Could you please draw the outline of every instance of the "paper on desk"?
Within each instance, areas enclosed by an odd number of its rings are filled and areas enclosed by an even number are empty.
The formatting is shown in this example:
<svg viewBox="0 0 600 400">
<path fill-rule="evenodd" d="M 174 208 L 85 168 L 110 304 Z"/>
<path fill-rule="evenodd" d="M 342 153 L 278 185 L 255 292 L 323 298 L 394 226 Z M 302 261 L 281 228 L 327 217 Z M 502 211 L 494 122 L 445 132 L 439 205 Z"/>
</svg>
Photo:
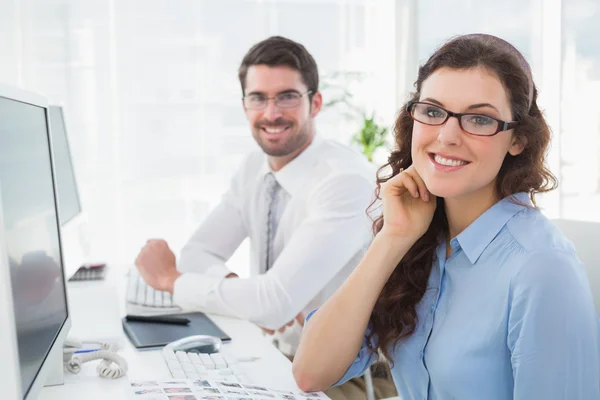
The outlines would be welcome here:
<svg viewBox="0 0 600 400">
<path fill-rule="evenodd" d="M 129 399 L 142 400 L 306 400 L 329 399 L 323 392 L 306 393 L 298 391 L 278 390 L 261 385 L 199 379 L 194 380 L 186 379 L 174 379 L 166 381 L 158 381 L 154 380 L 144 381 L 136 380 L 128 382 L 126 388 Z"/>
</svg>

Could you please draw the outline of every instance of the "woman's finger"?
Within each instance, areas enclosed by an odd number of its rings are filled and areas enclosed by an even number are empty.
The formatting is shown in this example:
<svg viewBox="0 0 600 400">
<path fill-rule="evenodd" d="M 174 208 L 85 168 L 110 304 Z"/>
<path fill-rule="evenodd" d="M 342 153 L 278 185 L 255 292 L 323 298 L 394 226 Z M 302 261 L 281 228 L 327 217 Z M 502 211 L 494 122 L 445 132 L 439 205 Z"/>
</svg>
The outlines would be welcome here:
<svg viewBox="0 0 600 400">
<path fill-rule="evenodd" d="M 420 176 L 416 171 L 416 170 L 411 171 L 411 175 L 416 183 L 419 189 L 419 191 L 422 200 L 427 201 L 430 199 L 429 192 L 423 180 Z"/>
<path fill-rule="evenodd" d="M 412 175 L 406 172 L 405 172 L 401 174 L 400 179 L 401 184 L 405 187 L 414 198 L 418 198 L 420 193 L 419 192 L 419 188 L 416 181 L 414 179 Z"/>
</svg>

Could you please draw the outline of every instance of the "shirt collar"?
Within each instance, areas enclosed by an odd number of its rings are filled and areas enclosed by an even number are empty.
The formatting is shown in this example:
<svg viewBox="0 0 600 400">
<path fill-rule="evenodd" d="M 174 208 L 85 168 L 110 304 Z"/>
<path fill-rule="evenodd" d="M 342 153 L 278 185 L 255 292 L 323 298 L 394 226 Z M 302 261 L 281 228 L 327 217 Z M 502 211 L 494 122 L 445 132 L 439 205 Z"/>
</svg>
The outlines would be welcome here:
<svg viewBox="0 0 600 400">
<path fill-rule="evenodd" d="M 303 187 L 304 180 L 308 178 L 308 172 L 317 160 L 318 150 L 321 141 L 316 134 L 310 145 L 295 158 L 287 164 L 280 170 L 276 172 L 271 171 L 266 155 L 258 177 L 262 180 L 267 173 L 273 173 L 277 181 L 281 186 L 290 196 L 294 196 L 295 193 Z"/>
<path fill-rule="evenodd" d="M 487 210 L 453 240 L 450 241 L 454 248 L 453 242 L 458 241 L 461 247 L 472 264 L 476 262 L 486 248 L 492 241 L 511 218 L 526 207 L 522 205 L 532 206 L 528 193 L 522 192 L 503 199 Z M 511 199 L 515 200 L 522 204 L 515 204 Z"/>
</svg>

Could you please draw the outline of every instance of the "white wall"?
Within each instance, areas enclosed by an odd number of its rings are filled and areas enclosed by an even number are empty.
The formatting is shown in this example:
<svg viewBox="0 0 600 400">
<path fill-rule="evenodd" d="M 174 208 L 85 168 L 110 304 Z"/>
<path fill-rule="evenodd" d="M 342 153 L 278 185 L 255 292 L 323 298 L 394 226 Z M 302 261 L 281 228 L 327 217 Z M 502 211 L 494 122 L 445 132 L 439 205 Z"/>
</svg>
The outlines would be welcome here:
<svg viewBox="0 0 600 400">
<path fill-rule="evenodd" d="M 176 251 L 219 198 L 238 162 L 254 145 L 240 105 L 240 92 L 236 71 L 244 52 L 254 43 L 270 35 L 281 34 L 302 42 L 315 55 L 323 78 L 334 72 L 360 72 L 365 79 L 348 85 L 366 109 L 375 111 L 385 125 L 392 126 L 395 114 L 413 85 L 418 65 L 443 41 L 457 34 L 476 31 L 494 33 L 513 42 L 530 60 L 540 91 L 540 104 L 545 108 L 555 136 L 549 165 L 561 179 L 561 189 L 541 202 L 550 216 L 600 220 L 600 103 L 596 101 L 600 80 L 600 0 L 509 0 L 500 8 L 496 1 L 378 0 L 267 1 L 159 0 L 0 0 L 0 51 L 4 56 L 0 65 L 0 80 L 42 93 L 68 107 L 71 140 L 84 207 L 88 213 L 94 260 L 129 263 L 148 237 L 165 237 Z M 337 109 L 329 109 L 318 117 L 319 134 L 347 142 L 358 127 L 356 121 L 347 121 Z"/>
</svg>

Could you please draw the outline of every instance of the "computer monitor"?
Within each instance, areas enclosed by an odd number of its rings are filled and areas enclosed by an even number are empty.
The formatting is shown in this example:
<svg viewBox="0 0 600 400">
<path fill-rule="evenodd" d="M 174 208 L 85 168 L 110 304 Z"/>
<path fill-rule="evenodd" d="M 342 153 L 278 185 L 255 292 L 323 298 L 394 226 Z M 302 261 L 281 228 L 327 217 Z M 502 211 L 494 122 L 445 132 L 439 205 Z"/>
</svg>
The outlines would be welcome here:
<svg viewBox="0 0 600 400">
<path fill-rule="evenodd" d="M 83 265 L 89 257 L 89 240 L 87 232 L 87 217 L 82 210 L 67 127 L 67 120 L 64 107 L 59 105 L 50 105 L 49 110 L 50 128 L 55 170 L 55 177 L 57 185 L 60 224 L 66 275 L 68 280 Z"/>
<path fill-rule="evenodd" d="M 62 354 L 63 344 L 71 324 L 69 315 L 64 275 L 55 185 L 51 153 L 47 102 L 41 96 L 0 85 L 0 386 L 3 398 L 16 399 L 35 399 L 43 385 L 63 383 L 63 363 Z"/>
<path fill-rule="evenodd" d="M 55 177 L 57 185 L 59 208 L 59 219 L 62 227 L 82 212 L 75 175 L 66 125 L 65 114 L 62 106 L 49 105 L 50 126 L 55 172 Z"/>
</svg>

